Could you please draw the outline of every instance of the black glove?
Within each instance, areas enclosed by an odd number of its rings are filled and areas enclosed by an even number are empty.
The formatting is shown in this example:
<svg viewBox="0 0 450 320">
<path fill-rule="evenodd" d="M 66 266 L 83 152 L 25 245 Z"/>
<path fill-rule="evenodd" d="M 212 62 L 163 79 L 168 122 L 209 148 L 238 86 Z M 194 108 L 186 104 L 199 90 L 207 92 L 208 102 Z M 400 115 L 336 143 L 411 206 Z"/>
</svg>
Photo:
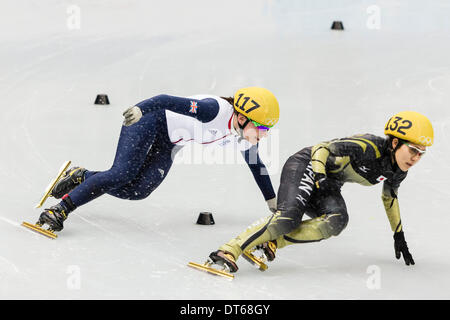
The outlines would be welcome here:
<svg viewBox="0 0 450 320">
<path fill-rule="evenodd" d="M 314 176 L 314 182 L 317 189 L 321 191 L 335 191 L 339 190 L 339 186 L 325 175 L 326 174 L 320 173 L 315 173 Z"/>
<path fill-rule="evenodd" d="M 402 254 L 406 265 L 414 265 L 415 263 L 412 256 L 409 251 L 408 248 L 407 243 L 405 240 L 403 231 L 398 232 L 394 233 L 394 243 L 395 255 L 397 259 L 401 259 L 400 258 Z"/>
</svg>

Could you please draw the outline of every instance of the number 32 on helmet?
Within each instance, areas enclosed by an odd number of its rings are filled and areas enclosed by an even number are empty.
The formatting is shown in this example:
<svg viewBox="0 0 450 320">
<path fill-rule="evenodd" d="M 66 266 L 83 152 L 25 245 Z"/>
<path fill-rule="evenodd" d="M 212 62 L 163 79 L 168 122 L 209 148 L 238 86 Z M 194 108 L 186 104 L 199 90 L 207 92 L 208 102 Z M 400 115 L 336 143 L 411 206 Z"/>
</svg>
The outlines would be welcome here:
<svg viewBox="0 0 450 320">
<path fill-rule="evenodd" d="M 404 111 L 396 114 L 387 121 L 384 131 L 384 134 L 391 135 L 400 139 L 405 140 L 418 145 L 425 146 L 432 146 L 434 139 L 434 134 L 432 125 L 429 119 L 425 116 L 417 112 L 411 111 Z"/>
</svg>

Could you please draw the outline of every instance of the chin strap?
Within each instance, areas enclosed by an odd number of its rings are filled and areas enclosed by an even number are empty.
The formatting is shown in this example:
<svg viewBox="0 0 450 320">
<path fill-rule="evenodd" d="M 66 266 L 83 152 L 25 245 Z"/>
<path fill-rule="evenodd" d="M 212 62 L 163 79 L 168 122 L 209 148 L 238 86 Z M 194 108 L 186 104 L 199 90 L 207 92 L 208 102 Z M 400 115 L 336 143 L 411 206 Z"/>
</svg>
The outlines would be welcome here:
<svg viewBox="0 0 450 320">
<path fill-rule="evenodd" d="M 244 137 L 243 133 L 244 129 L 248 124 L 251 120 L 248 118 L 246 118 L 246 121 L 241 125 L 238 120 L 237 123 L 239 128 L 238 132 L 237 130 L 234 130 L 237 134 L 240 138 L 244 139 Z M 234 115 L 237 117 L 237 114 Z M 232 126 L 233 128 L 234 129 L 234 126 Z"/>
<path fill-rule="evenodd" d="M 250 121 L 250 119 L 246 118 L 246 120 L 242 126 L 239 122 L 238 120 L 238 125 L 241 130 L 243 131 L 246 126 L 247 126 Z"/>
<path fill-rule="evenodd" d="M 397 162 L 395 158 L 395 152 L 401 147 L 403 139 L 397 138 L 398 139 L 398 143 L 396 147 L 392 149 L 391 145 L 389 148 L 391 151 L 391 158 L 393 165 L 394 172 L 395 171 L 397 171 L 398 167 L 399 169 Z"/>
<path fill-rule="evenodd" d="M 391 158 L 390 156 L 391 160 L 392 166 L 393 171 L 396 171 L 397 166 L 398 167 L 395 157 L 395 150 L 391 150 Z"/>
</svg>

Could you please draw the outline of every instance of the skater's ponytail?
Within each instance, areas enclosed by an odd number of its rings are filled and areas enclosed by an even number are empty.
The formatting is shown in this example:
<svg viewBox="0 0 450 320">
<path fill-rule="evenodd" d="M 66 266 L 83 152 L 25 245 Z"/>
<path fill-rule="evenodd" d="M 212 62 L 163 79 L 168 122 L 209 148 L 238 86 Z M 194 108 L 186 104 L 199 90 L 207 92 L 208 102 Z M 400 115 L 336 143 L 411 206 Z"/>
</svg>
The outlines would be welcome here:
<svg viewBox="0 0 450 320">
<path fill-rule="evenodd" d="M 234 106 L 234 98 L 232 97 L 225 97 L 221 96 L 220 98 L 224 99 L 225 100 L 233 106 Z"/>
</svg>

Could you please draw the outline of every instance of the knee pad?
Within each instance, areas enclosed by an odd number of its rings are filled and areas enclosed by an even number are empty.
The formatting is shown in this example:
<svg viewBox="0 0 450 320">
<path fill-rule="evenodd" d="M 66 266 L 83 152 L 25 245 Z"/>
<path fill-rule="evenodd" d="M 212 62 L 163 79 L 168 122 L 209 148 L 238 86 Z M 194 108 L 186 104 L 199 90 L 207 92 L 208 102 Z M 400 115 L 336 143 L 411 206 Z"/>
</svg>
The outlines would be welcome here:
<svg viewBox="0 0 450 320">
<path fill-rule="evenodd" d="M 289 233 L 299 227 L 301 222 L 302 216 L 298 209 L 291 209 L 286 211 L 277 211 L 273 219 L 267 227 L 268 230 L 273 238 L 277 238 L 285 234 Z"/>
<path fill-rule="evenodd" d="M 329 214 L 326 214 L 312 220 L 317 220 L 317 227 L 325 238 L 328 238 L 332 236 L 336 236 L 340 234 L 344 230 L 347 225 L 348 221 L 348 215 L 340 213 L 333 213 Z"/>
</svg>

